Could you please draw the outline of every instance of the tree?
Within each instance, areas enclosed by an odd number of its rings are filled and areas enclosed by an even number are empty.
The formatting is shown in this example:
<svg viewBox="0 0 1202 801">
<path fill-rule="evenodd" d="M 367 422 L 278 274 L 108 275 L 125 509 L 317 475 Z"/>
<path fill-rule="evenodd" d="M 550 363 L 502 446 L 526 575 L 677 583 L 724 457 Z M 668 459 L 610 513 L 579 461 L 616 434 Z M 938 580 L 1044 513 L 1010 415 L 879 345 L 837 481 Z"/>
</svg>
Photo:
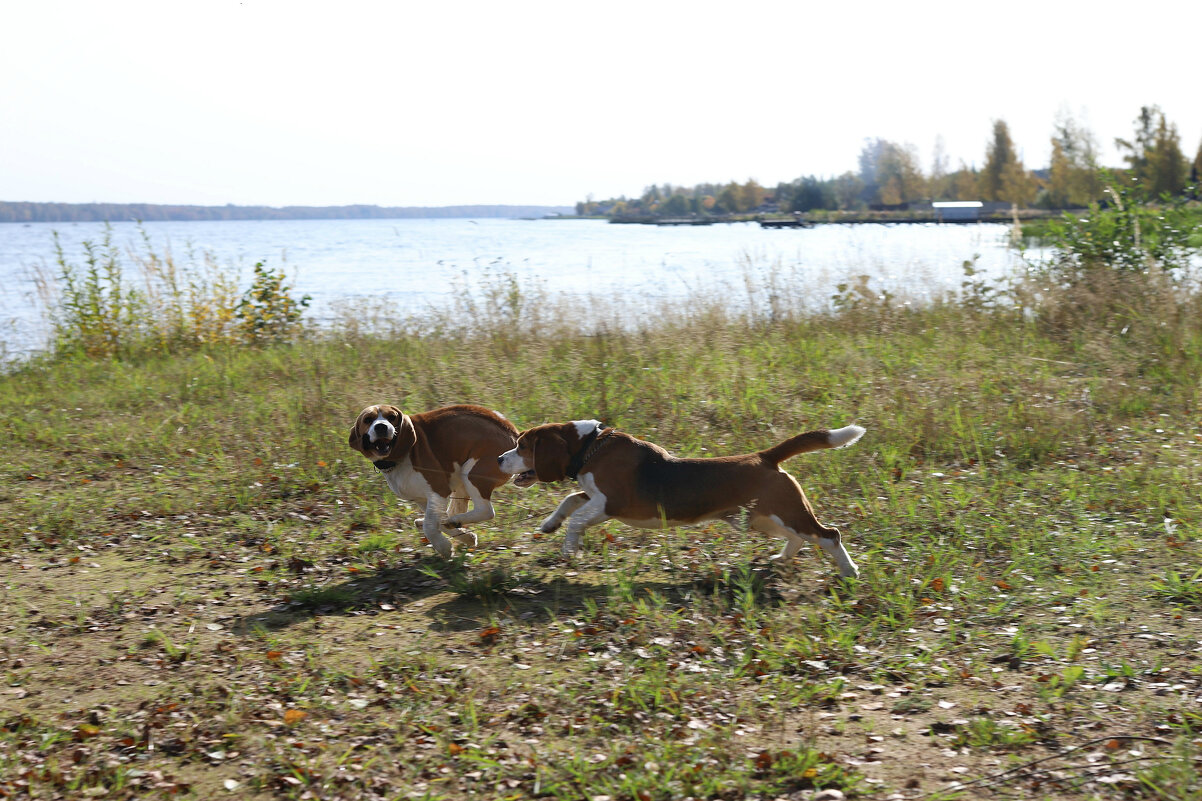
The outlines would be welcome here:
<svg viewBox="0 0 1202 801">
<path fill-rule="evenodd" d="M 721 189 L 716 198 L 716 206 L 726 213 L 735 213 L 738 211 L 739 197 L 739 184 L 732 182 Z"/>
<path fill-rule="evenodd" d="M 844 210 L 861 208 L 863 204 L 861 199 L 864 189 L 864 184 L 860 177 L 852 172 L 848 171 L 836 178 L 834 185 L 834 192 L 838 209 Z"/>
<path fill-rule="evenodd" d="M 937 135 L 932 154 L 932 163 L 931 170 L 928 180 L 928 191 L 931 199 L 948 199 L 952 191 L 952 187 L 948 167 L 948 160 L 945 143 L 942 135 Z"/>
<path fill-rule="evenodd" d="M 1135 135 L 1131 140 L 1116 138 L 1116 146 L 1128 152 L 1122 157 L 1128 163 L 1132 178 L 1143 186 L 1151 196 L 1156 197 L 1164 194 L 1177 195 L 1184 189 L 1189 167 L 1180 146 L 1180 139 L 1176 126 L 1169 123 L 1158 106 L 1142 106 L 1136 121 Z"/>
<path fill-rule="evenodd" d="M 877 167 L 877 175 L 880 182 L 879 197 L 880 202 L 889 205 L 908 203 L 922 198 L 926 193 L 926 183 L 918 163 L 918 158 L 912 145 L 900 146 L 890 143 L 889 147 L 881 154 L 881 159 Z"/>
<path fill-rule="evenodd" d="M 978 173 L 974 168 L 970 168 L 961 161 L 958 170 L 951 175 L 951 200 L 978 200 L 981 196 L 979 189 L 980 182 Z"/>
<path fill-rule="evenodd" d="M 661 207 L 661 212 L 665 214 L 676 216 L 684 215 L 689 213 L 690 208 L 688 198 L 679 191 L 674 193 L 665 201 Z"/>
<path fill-rule="evenodd" d="M 746 183 L 738 188 L 737 199 L 738 197 L 738 211 L 742 212 L 746 212 L 758 207 L 764 202 L 764 189 L 753 179 L 749 179 Z"/>
<path fill-rule="evenodd" d="M 1039 187 L 1037 180 L 1025 167 L 1020 160 L 1007 164 L 1002 176 L 1002 189 L 998 199 L 1009 202 L 1013 205 L 1021 208 L 1029 205 L 1034 199 Z"/>
<path fill-rule="evenodd" d="M 1180 195 L 1185 187 L 1190 166 L 1181 150 L 1180 139 L 1176 126 L 1168 123 L 1162 113 L 1158 121 L 1152 149 L 1148 156 L 1150 191 L 1156 197 L 1166 194 L 1171 195 Z"/>
<path fill-rule="evenodd" d="M 1000 119 L 993 122 L 993 137 L 987 146 L 985 166 L 980 173 L 980 193 L 984 200 L 1004 200 L 1004 178 L 1008 166 L 1018 161 L 1007 123 Z"/>
<path fill-rule="evenodd" d="M 835 190 L 834 181 L 825 181 L 813 176 L 807 176 L 795 181 L 790 185 L 781 185 L 788 187 L 787 194 L 783 196 L 778 192 L 778 198 L 786 197 L 788 201 L 781 207 L 788 211 L 795 212 L 802 212 L 818 209 L 836 208 Z"/>
<path fill-rule="evenodd" d="M 1055 208 L 1084 207 L 1100 198 L 1104 187 L 1099 177 L 1095 139 L 1089 130 L 1078 124 L 1063 107 L 1057 114 L 1052 135 L 1052 153 L 1046 197 L 1047 205 Z"/>
<path fill-rule="evenodd" d="M 859 157 L 860 179 L 863 185 L 863 195 L 868 202 L 895 205 L 919 199 L 924 195 L 926 186 L 913 146 L 903 146 L 879 138 L 866 140 Z"/>
</svg>

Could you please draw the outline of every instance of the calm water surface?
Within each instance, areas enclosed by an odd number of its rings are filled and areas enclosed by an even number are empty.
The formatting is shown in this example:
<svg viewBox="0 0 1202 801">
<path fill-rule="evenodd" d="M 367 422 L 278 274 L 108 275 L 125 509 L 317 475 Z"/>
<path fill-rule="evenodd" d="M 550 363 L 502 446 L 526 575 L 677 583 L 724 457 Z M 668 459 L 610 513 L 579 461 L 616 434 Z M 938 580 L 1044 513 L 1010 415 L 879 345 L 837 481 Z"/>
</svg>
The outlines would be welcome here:
<svg viewBox="0 0 1202 801">
<path fill-rule="evenodd" d="M 220 264 L 239 273 L 244 286 L 256 261 L 286 269 L 298 293 L 313 296 L 309 317 L 328 321 L 337 307 L 367 296 L 384 302 L 405 316 L 445 303 L 456 286 L 483 276 L 513 274 L 521 281 L 536 281 L 551 294 L 618 296 L 636 305 L 684 297 L 696 291 L 716 291 L 735 299 L 746 298 L 745 277 L 776 272 L 816 304 L 827 303 L 837 284 L 857 275 L 870 275 L 872 286 L 919 299 L 959 289 L 965 261 L 976 258 L 976 267 L 990 275 L 1003 275 L 1020 265 L 1018 253 L 1006 247 L 1007 225 L 824 225 L 809 229 L 765 230 L 751 223 L 690 227 L 615 225 L 593 220 L 446 220 L 205 221 L 145 223 L 144 228 L 157 252 L 170 249 L 178 261 L 186 261 L 188 252 L 211 252 Z M 56 273 L 52 233 L 57 230 L 69 261 L 83 264 L 82 241 L 100 241 L 105 227 L 100 223 L 0 224 L 0 355 L 18 356 L 44 344 L 46 327 L 35 279 L 37 272 Z M 123 249 L 142 248 L 135 223 L 113 224 L 113 241 Z"/>
</svg>

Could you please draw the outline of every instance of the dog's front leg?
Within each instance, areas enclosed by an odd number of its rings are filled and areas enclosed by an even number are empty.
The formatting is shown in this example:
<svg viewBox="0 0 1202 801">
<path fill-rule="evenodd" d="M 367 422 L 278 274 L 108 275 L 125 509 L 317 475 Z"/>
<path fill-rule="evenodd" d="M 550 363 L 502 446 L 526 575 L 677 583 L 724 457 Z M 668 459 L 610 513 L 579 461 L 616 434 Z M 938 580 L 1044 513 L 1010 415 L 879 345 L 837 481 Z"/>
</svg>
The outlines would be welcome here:
<svg viewBox="0 0 1202 801">
<path fill-rule="evenodd" d="M 445 558 L 451 558 L 453 547 L 451 542 L 441 531 L 442 516 L 447 505 L 447 499 L 432 492 L 428 497 L 422 524 L 423 534 L 438 553 Z"/>
<path fill-rule="evenodd" d="M 565 558 L 571 559 L 574 554 L 581 550 L 581 541 L 583 533 L 587 528 L 605 521 L 610 518 L 605 513 L 605 500 L 603 496 L 588 498 L 584 503 L 580 505 L 578 510 L 568 518 L 568 524 L 562 551 Z"/>
<path fill-rule="evenodd" d="M 543 533 L 551 533 L 558 529 L 565 519 L 571 516 L 584 504 L 590 499 L 586 492 L 575 492 L 564 498 L 554 512 L 542 522 L 538 530 Z"/>
</svg>

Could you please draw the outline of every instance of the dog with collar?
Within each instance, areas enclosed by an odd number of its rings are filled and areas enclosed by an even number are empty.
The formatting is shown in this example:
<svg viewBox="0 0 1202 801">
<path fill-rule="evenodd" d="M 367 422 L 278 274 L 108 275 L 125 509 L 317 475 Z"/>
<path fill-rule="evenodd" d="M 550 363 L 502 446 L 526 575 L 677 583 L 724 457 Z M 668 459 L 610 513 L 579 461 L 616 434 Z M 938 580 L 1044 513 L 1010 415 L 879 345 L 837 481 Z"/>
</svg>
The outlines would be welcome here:
<svg viewBox="0 0 1202 801">
<path fill-rule="evenodd" d="M 516 487 L 574 478 L 582 490 L 567 496 L 539 528 L 544 534 L 557 530 L 566 519 L 568 524 L 562 553 L 569 558 L 580 549 L 584 530 L 612 518 L 639 528 L 660 529 L 712 520 L 736 523 L 744 516 L 752 529 L 784 538 L 787 543 L 775 559 L 791 559 L 806 541 L 818 544 L 836 564 L 842 577 L 858 576 L 858 569 L 843 547 L 838 529 L 820 524 L 798 482 L 778 466 L 783 460 L 811 451 L 849 446 L 866 432 L 859 425 L 802 433 L 763 451 L 744 455 L 708 458 L 676 458 L 661 447 L 607 427 L 594 419 L 544 425 L 521 432 L 514 447 L 499 455 L 498 464 L 503 472 L 514 475 Z"/>
<path fill-rule="evenodd" d="M 371 405 L 361 411 L 350 431 L 349 446 L 367 457 L 384 476 L 394 495 L 424 507 L 424 516 L 414 521 L 437 552 L 449 559 L 454 545 L 442 531 L 446 528 L 457 542 L 470 547 L 477 544 L 476 534 L 461 529 L 466 524 L 486 521 L 495 517 L 490 495 L 512 477 L 499 469 L 497 456 L 515 445 L 518 432 L 515 426 L 498 413 L 476 405 L 452 405 L 421 413 L 406 414 L 393 405 Z"/>
</svg>

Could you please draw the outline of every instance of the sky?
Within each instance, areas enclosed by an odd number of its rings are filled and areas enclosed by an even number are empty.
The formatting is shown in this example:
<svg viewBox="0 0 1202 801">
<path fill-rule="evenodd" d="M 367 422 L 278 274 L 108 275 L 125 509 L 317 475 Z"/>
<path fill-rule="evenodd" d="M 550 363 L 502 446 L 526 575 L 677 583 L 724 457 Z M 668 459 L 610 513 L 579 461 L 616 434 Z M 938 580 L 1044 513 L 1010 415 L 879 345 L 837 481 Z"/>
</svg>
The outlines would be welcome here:
<svg viewBox="0 0 1202 801">
<path fill-rule="evenodd" d="M 0 201 L 203 204 L 435 206 L 469 204 L 571 205 L 582 199 L 639 195 L 647 185 L 757 180 L 769 186 L 805 175 L 828 177 L 855 169 L 866 138 L 913 145 L 927 171 L 939 137 L 951 165 L 982 165 L 994 120 L 1004 119 L 1028 168 L 1046 167 L 1056 115 L 1067 114 L 1095 135 L 1104 164 L 1120 164 L 1113 138 L 1131 137 L 1141 105 L 1158 105 L 1179 131 L 1183 150 L 1191 160 L 1202 141 L 1202 108 L 1196 36 L 1202 25 L 1202 3 L 960 2 L 625 2 L 500 2 L 236 0 L 0 0 Z"/>
</svg>

